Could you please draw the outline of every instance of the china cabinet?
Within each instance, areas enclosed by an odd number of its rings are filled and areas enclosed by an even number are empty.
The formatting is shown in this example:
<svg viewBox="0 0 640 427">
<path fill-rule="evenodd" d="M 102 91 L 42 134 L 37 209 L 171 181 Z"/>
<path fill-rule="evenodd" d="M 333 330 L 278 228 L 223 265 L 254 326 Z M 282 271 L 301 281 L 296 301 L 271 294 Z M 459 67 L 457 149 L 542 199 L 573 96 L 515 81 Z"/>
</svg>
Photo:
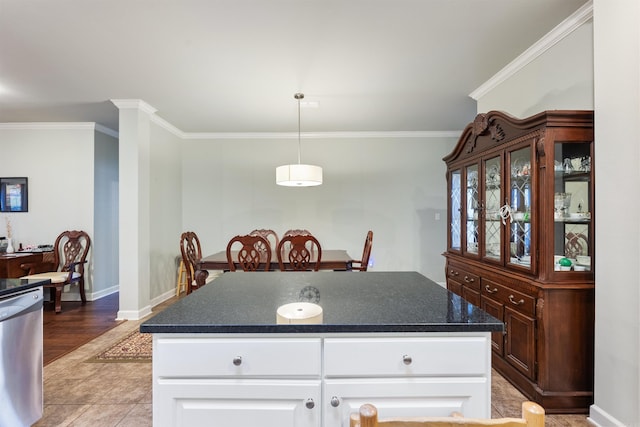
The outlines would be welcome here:
<svg viewBox="0 0 640 427">
<path fill-rule="evenodd" d="M 447 288 L 505 322 L 505 333 L 492 333 L 492 365 L 530 399 L 540 403 L 548 413 L 586 413 L 593 399 L 594 271 L 595 267 L 594 230 L 593 111 L 544 111 L 527 119 L 517 119 L 503 112 L 493 111 L 479 115 L 466 127 L 453 151 L 446 157 L 448 194 L 448 241 L 446 254 Z"/>
</svg>

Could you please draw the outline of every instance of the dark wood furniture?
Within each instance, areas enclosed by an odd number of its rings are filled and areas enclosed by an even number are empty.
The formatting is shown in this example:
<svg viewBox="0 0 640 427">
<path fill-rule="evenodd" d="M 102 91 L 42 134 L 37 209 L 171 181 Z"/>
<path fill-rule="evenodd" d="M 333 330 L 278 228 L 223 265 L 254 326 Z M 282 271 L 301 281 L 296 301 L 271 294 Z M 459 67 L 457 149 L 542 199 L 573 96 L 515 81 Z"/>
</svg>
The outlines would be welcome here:
<svg viewBox="0 0 640 427">
<path fill-rule="evenodd" d="M 363 271 L 367 271 L 369 261 L 372 247 L 373 231 L 369 230 L 366 236 L 363 251 L 361 260 L 357 261 L 353 261 L 352 270 Z"/>
<path fill-rule="evenodd" d="M 351 270 L 353 258 L 344 250 L 329 249 L 331 250 L 323 250 L 319 269 L 324 270 Z M 198 281 L 198 271 L 213 270 L 227 270 L 229 269 L 226 251 L 221 251 L 205 257 L 197 261 L 196 281 Z M 270 263 L 269 270 L 274 271 L 279 269 L 276 251 L 272 249 L 272 255 Z M 203 279 L 202 284 L 205 284 L 204 279 L 207 276 L 202 275 Z M 234 250 L 231 256 L 235 256 Z M 312 262 L 316 259 L 313 257 Z"/>
<path fill-rule="evenodd" d="M 67 285 L 74 284 L 78 285 L 80 295 L 82 303 L 86 303 L 84 272 L 88 254 L 91 246 L 91 239 L 85 231 L 79 230 L 68 230 L 61 233 L 57 238 L 53 247 L 53 261 L 49 262 L 45 259 L 37 263 L 23 263 L 22 268 L 28 271 L 28 278 L 43 278 L 50 279 L 51 283 L 43 287 L 50 289 L 51 300 L 54 302 L 56 314 L 61 312 L 61 300 L 63 288 Z"/>
<path fill-rule="evenodd" d="M 287 234 L 281 240 L 276 251 L 279 267 L 281 271 L 307 271 L 311 270 L 316 271 L 320 270 L 320 265 L 322 258 L 322 249 L 318 240 L 312 234 Z"/>
<path fill-rule="evenodd" d="M 305 229 L 288 229 L 283 235 L 283 237 L 287 236 L 306 235 L 312 235 L 312 234 L 309 230 Z"/>
<path fill-rule="evenodd" d="M 0 254 L 0 278 L 19 278 L 26 275 L 28 273 L 20 266 L 23 264 L 40 263 L 43 257 L 42 253 L 16 253 L 12 254 Z"/>
<path fill-rule="evenodd" d="M 205 284 L 206 280 L 209 275 L 208 271 L 204 270 L 197 272 L 198 267 L 198 263 L 202 257 L 201 245 L 198 237 L 196 233 L 192 231 L 186 231 L 181 234 L 180 241 L 180 245 L 182 260 L 185 266 L 187 281 L 187 288 L 186 293 L 189 294 L 195 289 Z M 201 285 L 197 285 L 195 276 L 200 276 Z"/>
<path fill-rule="evenodd" d="M 263 237 L 269 242 L 271 249 L 275 249 L 278 245 L 280 240 L 277 234 L 274 230 L 268 229 L 255 229 L 248 234 L 253 235 L 258 235 Z M 265 248 L 259 248 L 264 252 Z"/>
<path fill-rule="evenodd" d="M 227 247 L 226 253 L 229 271 L 234 271 L 238 268 L 244 271 L 269 271 L 271 262 L 272 250 L 268 240 L 260 235 L 256 234 L 238 235 L 229 240 Z M 231 250 L 238 246 L 241 248 L 235 252 Z"/>
<path fill-rule="evenodd" d="M 492 366 L 529 398 L 542 405 L 548 413 L 586 413 L 593 400 L 594 339 L 594 240 L 593 111 L 547 111 L 521 121 L 501 112 L 493 111 L 479 116 L 466 127 L 453 152 L 446 157 L 448 189 L 448 242 L 445 254 L 447 288 L 505 322 L 506 334 L 493 333 Z M 579 245 L 575 241 L 577 235 L 581 235 Z"/>
</svg>

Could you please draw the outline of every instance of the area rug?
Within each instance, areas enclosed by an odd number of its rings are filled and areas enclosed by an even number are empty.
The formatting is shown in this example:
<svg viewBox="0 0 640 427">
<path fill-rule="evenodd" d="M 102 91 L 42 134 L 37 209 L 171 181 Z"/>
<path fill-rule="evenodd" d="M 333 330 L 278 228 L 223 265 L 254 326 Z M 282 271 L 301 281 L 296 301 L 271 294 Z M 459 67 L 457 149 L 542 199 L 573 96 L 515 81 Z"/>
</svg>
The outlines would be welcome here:
<svg viewBox="0 0 640 427">
<path fill-rule="evenodd" d="M 152 358 L 152 334 L 144 333 L 140 333 L 137 329 L 91 358 L 86 361 L 91 362 L 105 363 L 114 362 L 126 363 L 137 362 L 151 362 Z"/>
</svg>

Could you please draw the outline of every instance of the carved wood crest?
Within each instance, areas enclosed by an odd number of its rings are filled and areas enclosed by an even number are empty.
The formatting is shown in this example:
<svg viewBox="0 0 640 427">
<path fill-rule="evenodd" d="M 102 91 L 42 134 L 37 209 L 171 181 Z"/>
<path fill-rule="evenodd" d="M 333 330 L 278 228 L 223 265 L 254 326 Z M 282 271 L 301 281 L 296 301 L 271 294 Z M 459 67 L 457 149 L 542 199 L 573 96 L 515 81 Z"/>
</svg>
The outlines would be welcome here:
<svg viewBox="0 0 640 427">
<path fill-rule="evenodd" d="M 476 147 L 478 137 L 489 134 L 492 141 L 497 142 L 504 140 L 506 133 L 500 124 L 495 123 L 495 121 L 488 118 L 486 114 L 478 114 L 473 121 L 472 130 L 472 137 L 468 140 L 466 153 L 472 153 Z"/>
</svg>

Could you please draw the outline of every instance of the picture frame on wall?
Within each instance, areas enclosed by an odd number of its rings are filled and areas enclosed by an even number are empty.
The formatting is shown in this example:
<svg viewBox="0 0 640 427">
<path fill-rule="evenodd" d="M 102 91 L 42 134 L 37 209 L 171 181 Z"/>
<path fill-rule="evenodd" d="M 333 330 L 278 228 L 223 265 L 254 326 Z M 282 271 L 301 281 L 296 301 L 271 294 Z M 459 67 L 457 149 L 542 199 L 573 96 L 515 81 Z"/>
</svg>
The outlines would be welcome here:
<svg viewBox="0 0 640 427">
<path fill-rule="evenodd" d="M 2 177 L 0 180 L 0 212 L 28 212 L 28 177 Z"/>
</svg>

